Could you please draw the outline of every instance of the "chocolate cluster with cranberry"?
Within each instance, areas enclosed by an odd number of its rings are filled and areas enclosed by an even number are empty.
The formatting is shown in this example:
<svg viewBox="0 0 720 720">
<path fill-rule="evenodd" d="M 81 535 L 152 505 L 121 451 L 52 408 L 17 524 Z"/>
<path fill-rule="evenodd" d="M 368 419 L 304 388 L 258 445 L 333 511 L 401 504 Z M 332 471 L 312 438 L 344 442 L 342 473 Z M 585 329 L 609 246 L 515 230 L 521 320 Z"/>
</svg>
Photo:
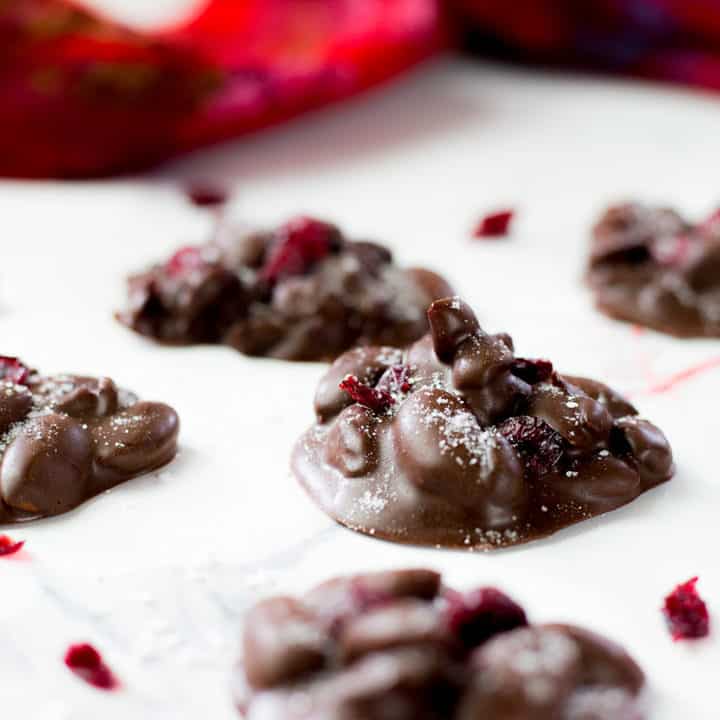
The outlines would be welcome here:
<svg viewBox="0 0 720 720">
<path fill-rule="evenodd" d="M 120 483 L 168 463 L 176 455 L 179 420 L 174 410 L 164 404 L 140 401 L 132 393 L 118 388 L 111 379 L 68 375 L 44 376 L 26 366 L 14 357 L 0 357 L 0 524 L 20 522 L 65 513 L 92 497 Z"/>
<path fill-rule="evenodd" d="M 497 589 L 485 587 L 463 594 L 442 586 L 440 575 L 429 570 L 412 569 L 336 578 L 320 585 L 300 597 L 274 597 L 260 602 L 246 616 L 237 705 L 248 720 L 642 720 L 638 697 L 644 684 L 643 672 L 622 648 L 587 630 L 565 625 L 529 625 L 523 609 Z"/>
<path fill-rule="evenodd" d="M 424 311 L 430 301 L 451 292 L 443 279 L 428 270 L 402 269 L 394 264 L 390 250 L 374 243 L 347 240 L 336 226 L 310 218 L 299 216 L 272 232 L 243 234 L 224 232 L 207 246 L 182 248 L 167 262 L 129 280 L 129 308 L 117 317 L 137 332 L 167 343 L 223 343 L 249 355 L 308 361 L 333 359 L 353 345 L 385 343 L 406 346 L 428 331 Z"/>
<path fill-rule="evenodd" d="M 456 296 L 434 302 L 427 311 L 431 332 L 406 350 L 390 347 L 355 348 L 337 359 L 321 381 L 314 400 L 318 421 L 299 441 L 293 455 L 293 470 L 313 499 L 336 521 L 361 532 L 401 542 L 488 549 L 525 542 L 628 503 L 647 490 L 671 478 L 674 469 L 671 450 L 661 430 L 638 416 L 634 407 L 607 386 L 592 380 L 558 374 L 549 361 L 516 358 L 509 335 L 484 333 L 471 309 Z"/>
<path fill-rule="evenodd" d="M 671 209 L 646 207 L 638 204 L 626 204 L 608 209 L 595 226 L 587 280 L 594 293 L 597 307 L 607 315 L 679 337 L 720 336 L 720 210 L 699 224 L 691 224 Z"/>
</svg>

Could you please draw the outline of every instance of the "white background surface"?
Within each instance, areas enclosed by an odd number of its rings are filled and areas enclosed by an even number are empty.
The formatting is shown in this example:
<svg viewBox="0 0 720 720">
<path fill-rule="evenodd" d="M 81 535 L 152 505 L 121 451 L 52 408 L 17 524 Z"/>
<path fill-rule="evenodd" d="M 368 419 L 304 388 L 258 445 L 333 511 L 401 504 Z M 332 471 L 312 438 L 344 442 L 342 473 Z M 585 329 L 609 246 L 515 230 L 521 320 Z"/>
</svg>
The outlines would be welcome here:
<svg viewBox="0 0 720 720">
<path fill-rule="evenodd" d="M 62 517 L 8 530 L 28 543 L 25 557 L 0 560 L 0 696 L 3 718 L 30 720 L 95 720 L 99 718 L 234 718 L 229 682 L 242 610 L 261 593 L 299 589 L 332 574 L 393 566 L 426 565 L 445 571 L 450 582 L 463 586 L 496 583 L 526 606 L 533 619 L 580 622 L 624 642 L 648 671 L 655 720 L 717 718 L 720 622 L 718 420 L 719 368 L 658 396 L 645 392 L 658 379 L 720 354 L 719 341 L 678 341 L 648 332 L 641 334 L 596 315 L 580 280 L 589 224 L 607 202 L 628 197 L 670 202 L 697 218 L 719 203 L 720 105 L 714 98 L 634 83 L 534 73 L 463 61 L 441 60 L 385 90 L 269 133 L 195 155 L 149 177 L 75 184 L 1 182 L 0 333 L 3 353 L 19 355 L 46 372 L 68 371 L 109 375 L 144 397 L 174 404 L 182 416 L 182 453 L 169 468 L 121 487 Z M 525 547 L 484 555 L 407 548 L 368 539 L 331 525 L 296 488 L 287 470 L 291 445 L 312 419 L 311 399 L 323 366 L 251 360 L 224 348 L 164 349 L 139 339 L 113 321 L 111 312 L 123 302 L 123 277 L 183 244 L 204 241 L 210 229 L 210 219 L 184 202 L 175 185 L 188 177 L 233 181 L 232 219 L 270 225 L 298 212 L 311 212 L 340 223 L 349 233 L 386 241 L 404 262 L 427 265 L 445 273 L 477 311 L 487 330 L 511 332 L 519 354 L 549 356 L 561 370 L 596 376 L 630 393 L 644 414 L 663 428 L 674 446 L 678 467 L 676 479 L 621 510 Z M 696 573 L 717 625 L 711 639 L 693 644 L 672 644 L 658 611 L 665 592 Z M 125 685 L 121 693 L 103 694 L 78 681 L 61 663 L 66 645 L 85 639 L 97 645 Z M 512 240 L 473 244 L 468 231 L 482 212 L 508 203 L 519 209 Z"/>
</svg>

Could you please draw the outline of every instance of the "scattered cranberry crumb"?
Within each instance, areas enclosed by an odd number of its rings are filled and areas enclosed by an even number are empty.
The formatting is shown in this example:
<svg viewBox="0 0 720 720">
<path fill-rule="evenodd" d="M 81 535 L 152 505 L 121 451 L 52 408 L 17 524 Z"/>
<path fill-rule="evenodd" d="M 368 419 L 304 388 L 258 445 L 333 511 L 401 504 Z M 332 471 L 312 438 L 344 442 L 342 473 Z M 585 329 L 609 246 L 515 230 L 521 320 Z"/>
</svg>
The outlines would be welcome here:
<svg viewBox="0 0 720 720">
<path fill-rule="evenodd" d="M 706 604 L 699 595 L 695 587 L 699 578 L 695 577 L 684 583 L 679 585 L 667 596 L 662 610 L 673 640 L 704 638 L 709 634 L 709 614 Z"/>
<path fill-rule="evenodd" d="M 543 359 L 534 359 L 516 358 L 513 362 L 511 368 L 513 374 L 531 384 L 535 384 L 547 381 L 552 378 L 554 370 L 551 362 Z"/>
<path fill-rule="evenodd" d="M 27 384 L 30 374 L 30 370 L 18 358 L 9 356 L 0 356 L 0 380 L 12 382 L 16 384 Z"/>
<path fill-rule="evenodd" d="M 530 479 L 539 477 L 553 470 L 564 454 L 564 443 L 562 438 L 548 423 L 541 419 L 533 416 L 516 416 L 508 419 L 498 426 L 498 430 L 516 449 L 524 461 L 526 475 Z"/>
<path fill-rule="evenodd" d="M 5 556 L 9 556 L 14 554 L 21 550 L 24 545 L 24 541 L 15 541 L 7 535 L 0 535 L 0 557 Z"/>
<path fill-rule="evenodd" d="M 504 210 L 492 213 L 483 217 L 476 226 L 473 232 L 473 237 L 478 238 L 503 237 L 508 235 L 511 223 L 516 213 L 512 210 Z"/>
<path fill-rule="evenodd" d="M 176 252 L 165 265 L 165 269 L 168 274 L 174 277 L 180 277 L 192 271 L 201 267 L 205 264 L 200 247 L 192 246 L 186 246 Z"/>
<path fill-rule="evenodd" d="M 220 188 L 207 185 L 195 185 L 187 188 L 185 191 L 186 196 L 193 205 L 204 208 L 212 208 L 224 205 L 227 201 L 228 197 L 226 191 Z"/>
<path fill-rule="evenodd" d="M 492 587 L 478 589 L 466 594 L 452 593 L 447 596 L 448 603 L 446 613 L 447 622 L 450 630 L 467 650 L 476 647 L 498 634 L 527 625 L 527 618 L 524 609 L 502 592 Z"/>
<path fill-rule="evenodd" d="M 412 387 L 411 371 L 410 367 L 405 365 L 396 365 L 388 368 L 377 383 L 376 388 L 384 391 L 391 392 L 408 393 Z"/>
<path fill-rule="evenodd" d="M 66 652 L 64 661 L 67 667 L 87 683 L 97 688 L 105 690 L 114 690 L 119 684 L 109 667 L 105 664 L 101 655 L 92 645 L 84 643 L 70 646 Z"/>
<path fill-rule="evenodd" d="M 307 217 L 301 216 L 290 221 L 277 231 L 277 239 L 261 272 L 261 277 L 268 282 L 275 282 L 281 278 L 305 273 L 312 265 L 326 257 L 332 250 L 338 234 L 336 228 L 330 224 Z"/>
<path fill-rule="evenodd" d="M 347 375 L 339 385 L 340 389 L 347 393 L 354 401 L 363 405 L 377 412 L 384 411 L 396 402 L 390 393 L 384 390 L 372 387 L 362 382 L 355 375 Z"/>
</svg>

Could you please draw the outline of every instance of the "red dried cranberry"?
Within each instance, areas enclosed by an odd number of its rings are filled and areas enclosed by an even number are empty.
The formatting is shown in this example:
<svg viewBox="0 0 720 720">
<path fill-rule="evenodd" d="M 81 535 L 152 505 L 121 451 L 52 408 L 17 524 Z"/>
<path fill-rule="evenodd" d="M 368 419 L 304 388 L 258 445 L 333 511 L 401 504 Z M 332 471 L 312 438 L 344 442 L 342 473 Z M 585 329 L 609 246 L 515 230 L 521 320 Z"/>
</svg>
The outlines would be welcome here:
<svg viewBox="0 0 720 720">
<path fill-rule="evenodd" d="M 348 394 L 354 401 L 367 407 L 377 412 L 384 411 L 396 402 L 394 399 L 387 391 L 372 387 L 360 381 L 356 375 L 348 375 L 339 383 L 339 388 Z"/>
<path fill-rule="evenodd" d="M 535 384 L 547 381 L 552 378 L 554 370 L 551 362 L 543 359 L 536 359 L 516 358 L 513 362 L 511 368 L 512 373 L 526 382 L 530 384 Z"/>
<path fill-rule="evenodd" d="M 4 381 L 22 385 L 27 383 L 30 373 L 29 368 L 24 365 L 18 358 L 9 356 L 0 356 L 0 381 Z"/>
<path fill-rule="evenodd" d="M 476 226 L 473 232 L 473 237 L 477 238 L 500 237 L 508 235 L 510 225 L 515 213 L 513 210 L 503 210 L 489 214 L 482 218 Z"/>
<path fill-rule="evenodd" d="M 105 690 L 115 689 L 119 684 L 109 667 L 105 664 L 101 655 L 92 645 L 84 643 L 70 646 L 66 653 L 64 661 L 67 667 L 86 682 L 94 687 Z"/>
<path fill-rule="evenodd" d="M 409 366 L 403 365 L 396 365 L 388 368 L 382 376 L 376 386 L 376 389 L 392 392 L 407 393 L 410 391 L 412 385 L 411 370 Z"/>
<path fill-rule="evenodd" d="M 24 541 L 15 541 L 7 535 L 0 535 L 0 556 L 7 556 L 12 555 L 21 550 L 24 545 Z"/>
<path fill-rule="evenodd" d="M 449 629 L 466 649 L 477 647 L 499 633 L 506 632 L 527 625 L 527 618 L 524 609 L 502 592 L 492 587 L 478 589 L 464 595 L 457 593 L 450 593 L 447 597 L 448 602 L 446 616 Z"/>
<path fill-rule="evenodd" d="M 706 604 L 698 594 L 695 586 L 699 578 L 695 577 L 685 583 L 678 585 L 665 599 L 663 611 L 668 627 L 674 640 L 701 638 L 709 635 L 709 614 Z"/>
<path fill-rule="evenodd" d="M 508 419 L 498 426 L 498 430 L 518 451 L 524 462 L 526 474 L 530 479 L 539 477 L 553 470 L 561 458 L 564 452 L 564 443 L 562 437 L 546 422 L 539 418 L 531 416 L 516 416 Z"/>
<path fill-rule="evenodd" d="M 207 185 L 195 185 L 189 187 L 185 190 L 185 194 L 190 202 L 197 207 L 212 208 L 224 205 L 227 201 L 228 197 L 225 190 Z"/>
<path fill-rule="evenodd" d="M 186 246 L 176 252 L 165 265 L 165 270 L 171 277 L 181 277 L 190 272 L 203 266 L 206 263 L 202 256 L 202 248 L 195 246 Z"/>
<path fill-rule="evenodd" d="M 290 221 L 278 230 L 274 246 L 260 274 L 263 279 L 269 282 L 275 282 L 284 277 L 303 274 L 315 263 L 326 257 L 335 247 L 339 233 L 333 225 L 307 217 L 301 216 Z"/>
</svg>

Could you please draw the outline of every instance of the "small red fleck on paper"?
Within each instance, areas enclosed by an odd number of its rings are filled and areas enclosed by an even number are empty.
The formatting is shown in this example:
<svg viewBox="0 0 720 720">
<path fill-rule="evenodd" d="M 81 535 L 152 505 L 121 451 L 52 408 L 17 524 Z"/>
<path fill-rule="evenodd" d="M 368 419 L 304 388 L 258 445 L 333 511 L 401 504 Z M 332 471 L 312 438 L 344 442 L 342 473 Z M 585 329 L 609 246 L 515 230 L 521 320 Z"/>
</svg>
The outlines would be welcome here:
<svg viewBox="0 0 720 720">
<path fill-rule="evenodd" d="M 0 535 L 0 557 L 13 555 L 19 552 L 24 546 L 24 541 L 16 541 L 6 535 Z"/>
<path fill-rule="evenodd" d="M 473 237 L 478 239 L 485 238 L 496 238 L 508 236 L 510 230 L 510 226 L 516 212 L 510 209 L 506 209 L 491 213 L 486 215 L 478 222 L 473 231 Z"/>
</svg>

